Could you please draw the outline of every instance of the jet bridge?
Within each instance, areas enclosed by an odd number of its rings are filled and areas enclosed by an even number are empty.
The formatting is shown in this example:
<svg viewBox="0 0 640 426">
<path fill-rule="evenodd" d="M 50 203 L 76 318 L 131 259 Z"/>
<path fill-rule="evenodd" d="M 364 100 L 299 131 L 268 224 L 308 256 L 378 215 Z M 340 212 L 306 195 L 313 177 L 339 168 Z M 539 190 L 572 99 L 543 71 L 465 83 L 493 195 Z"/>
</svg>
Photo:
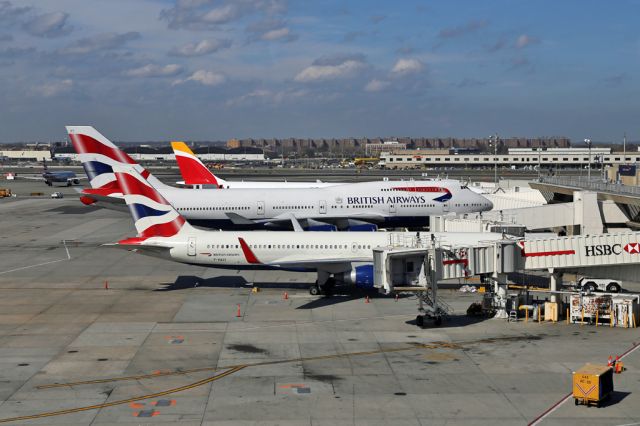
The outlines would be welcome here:
<svg viewBox="0 0 640 426">
<path fill-rule="evenodd" d="M 558 291 L 557 284 L 563 272 L 572 272 L 596 278 L 608 278 L 626 281 L 638 281 L 640 276 L 640 232 L 544 238 L 528 240 L 516 239 L 482 242 L 472 246 L 449 246 L 442 244 L 430 249 L 415 247 L 380 247 L 374 249 L 374 287 L 387 294 L 400 291 L 416 291 L 419 295 L 421 316 L 433 317 L 438 322 L 448 311 L 437 297 L 437 281 L 475 276 L 490 277 L 493 281 L 493 303 L 499 317 L 506 317 L 506 274 L 523 271 L 544 270 L 551 274 L 551 292 Z"/>
</svg>

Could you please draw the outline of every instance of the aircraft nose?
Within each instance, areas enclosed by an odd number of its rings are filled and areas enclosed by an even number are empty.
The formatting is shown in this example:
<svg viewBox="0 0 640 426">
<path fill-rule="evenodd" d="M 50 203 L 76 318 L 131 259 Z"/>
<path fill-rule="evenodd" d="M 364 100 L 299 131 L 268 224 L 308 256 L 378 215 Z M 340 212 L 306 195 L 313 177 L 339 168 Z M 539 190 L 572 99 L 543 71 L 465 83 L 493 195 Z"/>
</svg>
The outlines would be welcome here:
<svg viewBox="0 0 640 426">
<path fill-rule="evenodd" d="M 493 209 L 493 203 L 488 198 L 481 196 L 483 205 L 482 211 L 489 211 Z"/>
</svg>

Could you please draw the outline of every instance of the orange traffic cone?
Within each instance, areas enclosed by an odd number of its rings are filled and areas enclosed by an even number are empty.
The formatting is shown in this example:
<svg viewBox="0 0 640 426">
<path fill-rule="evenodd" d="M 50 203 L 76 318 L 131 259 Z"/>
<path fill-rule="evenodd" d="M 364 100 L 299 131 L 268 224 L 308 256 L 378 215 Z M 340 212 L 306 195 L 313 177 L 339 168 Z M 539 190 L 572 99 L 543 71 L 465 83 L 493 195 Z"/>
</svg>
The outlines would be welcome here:
<svg viewBox="0 0 640 426">
<path fill-rule="evenodd" d="M 238 304 L 237 307 L 237 312 L 236 317 L 240 318 L 241 317 L 242 317 L 240 304 Z"/>
<path fill-rule="evenodd" d="M 613 362 L 611 354 L 608 359 L 607 367 L 608 366 L 613 366 Z"/>
<path fill-rule="evenodd" d="M 289 299 L 288 292 L 285 291 L 283 294 L 283 298 L 284 300 L 288 300 Z"/>
<path fill-rule="evenodd" d="M 365 299 L 365 303 L 370 303 L 370 300 L 368 294 Z"/>
</svg>

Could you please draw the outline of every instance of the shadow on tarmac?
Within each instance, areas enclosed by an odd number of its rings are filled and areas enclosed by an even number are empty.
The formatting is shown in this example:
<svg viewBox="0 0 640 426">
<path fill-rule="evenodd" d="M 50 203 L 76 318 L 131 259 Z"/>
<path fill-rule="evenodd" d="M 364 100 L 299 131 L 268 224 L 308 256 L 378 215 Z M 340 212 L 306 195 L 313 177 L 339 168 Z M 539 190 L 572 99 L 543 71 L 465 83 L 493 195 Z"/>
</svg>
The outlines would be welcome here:
<svg viewBox="0 0 640 426">
<path fill-rule="evenodd" d="M 614 391 L 609 398 L 604 401 L 602 401 L 600 407 L 605 407 L 612 406 L 617 404 L 623 400 L 629 395 L 631 394 L 630 392 Z"/>
<path fill-rule="evenodd" d="M 433 320 L 425 319 L 425 325 L 421 328 L 432 328 L 436 329 L 447 328 L 452 328 L 465 327 L 474 324 L 476 324 L 487 320 L 491 318 L 480 316 L 454 315 L 450 315 L 443 318 L 442 324 L 438 326 L 435 325 Z M 416 319 L 405 321 L 406 324 L 411 325 L 417 326 Z"/>
<path fill-rule="evenodd" d="M 247 281 L 243 276 L 223 276 L 208 278 L 203 278 L 196 276 L 178 276 L 173 283 L 165 283 L 164 286 L 156 289 L 153 291 L 172 291 L 190 289 L 199 287 L 220 288 L 251 288 L 255 285 L 261 288 L 276 288 L 291 289 L 296 288 L 306 289 L 312 284 L 308 283 L 297 283 L 275 282 L 255 283 Z"/>
</svg>

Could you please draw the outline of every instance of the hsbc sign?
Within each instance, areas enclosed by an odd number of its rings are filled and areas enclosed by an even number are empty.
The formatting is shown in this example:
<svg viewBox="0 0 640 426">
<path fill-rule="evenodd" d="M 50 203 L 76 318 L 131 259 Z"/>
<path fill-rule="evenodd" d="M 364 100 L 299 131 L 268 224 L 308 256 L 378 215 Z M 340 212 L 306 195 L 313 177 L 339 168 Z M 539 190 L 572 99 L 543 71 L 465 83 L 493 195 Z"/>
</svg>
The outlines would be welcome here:
<svg viewBox="0 0 640 426">
<path fill-rule="evenodd" d="M 585 246 L 585 256 L 589 257 L 593 256 L 616 255 L 621 255 L 623 250 L 630 254 L 640 254 L 640 243 L 629 243 L 623 246 L 620 244 L 601 244 L 595 245 Z"/>
</svg>

